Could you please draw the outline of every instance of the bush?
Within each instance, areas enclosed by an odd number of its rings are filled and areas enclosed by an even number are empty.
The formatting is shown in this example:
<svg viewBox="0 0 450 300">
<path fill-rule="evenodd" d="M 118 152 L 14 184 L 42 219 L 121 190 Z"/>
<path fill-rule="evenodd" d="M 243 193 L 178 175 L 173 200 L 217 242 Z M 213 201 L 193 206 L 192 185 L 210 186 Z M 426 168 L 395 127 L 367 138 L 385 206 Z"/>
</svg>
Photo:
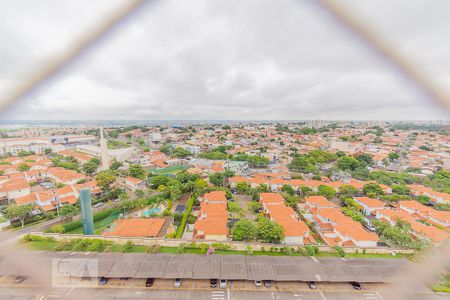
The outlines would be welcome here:
<svg viewBox="0 0 450 300">
<path fill-rule="evenodd" d="M 181 238 L 184 231 L 185 226 L 187 221 L 187 219 L 191 212 L 196 196 L 195 194 L 192 194 L 191 198 L 189 199 L 186 207 L 186 211 L 183 214 L 183 218 L 182 218 L 180 226 L 177 229 L 176 238 Z"/>
<path fill-rule="evenodd" d="M 187 223 L 190 224 L 194 224 L 196 220 L 196 216 L 195 218 L 191 213 L 187 218 Z"/>
<path fill-rule="evenodd" d="M 24 242 L 55 242 L 55 239 L 52 237 L 45 237 L 36 235 L 32 235 L 28 234 L 24 236 L 23 239 Z"/>
<path fill-rule="evenodd" d="M 122 253 L 129 252 L 131 251 L 134 245 L 131 241 L 128 241 L 122 245 L 122 250 L 121 248 Z"/>
<path fill-rule="evenodd" d="M 53 225 L 50 230 L 53 233 L 60 233 L 60 234 L 65 232 L 65 231 L 64 227 L 60 224 L 55 224 L 57 225 Z"/>
<path fill-rule="evenodd" d="M 306 249 L 310 257 L 311 256 L 315 256 L 318 252 L 318 247 L 313 245 L 305 245 L 305 249 Z"/>
<path fill-rule="evenodd" d="M 345 255 L 345 253 L 342 247 L 338 246 L 334 246 L 333 249 L 340 257 L 344 257 Z"/>
<path fill-rule="evenodd" d="M 65 224 L 63 225 L 64 231 L 65 232 L 69 232 L 76 229 L 81 227 L 82 225 L 82 221 L 80 220 L 76 220 L 78 221 L 73 221 Z"/>
</svg>

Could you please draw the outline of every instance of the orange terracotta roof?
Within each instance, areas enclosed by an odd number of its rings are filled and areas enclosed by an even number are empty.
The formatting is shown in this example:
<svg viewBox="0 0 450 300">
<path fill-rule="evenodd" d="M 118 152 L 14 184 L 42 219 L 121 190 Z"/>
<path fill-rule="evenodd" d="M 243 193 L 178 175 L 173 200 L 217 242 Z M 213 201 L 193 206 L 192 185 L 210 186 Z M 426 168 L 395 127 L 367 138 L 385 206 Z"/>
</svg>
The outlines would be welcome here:
<svg viewBox="0 0 450 300">
<path fill-rule="evenodd" d="M 135 218 L 131 219 L 120 219 L 115 221 L 111 226 L 111 230 L 102 234 L 108 236 L 136 237 L 156 237 L 159 233 L 165 222 L 165 219 L 152 218 L 148 219 L 144 218 Z"/>
</svg>

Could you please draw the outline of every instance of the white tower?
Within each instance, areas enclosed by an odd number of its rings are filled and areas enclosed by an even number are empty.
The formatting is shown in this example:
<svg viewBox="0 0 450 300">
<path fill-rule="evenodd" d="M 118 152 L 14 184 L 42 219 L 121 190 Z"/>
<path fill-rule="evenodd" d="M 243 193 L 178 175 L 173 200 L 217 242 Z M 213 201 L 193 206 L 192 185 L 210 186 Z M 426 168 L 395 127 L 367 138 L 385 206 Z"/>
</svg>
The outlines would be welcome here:
<svg viewBox="0 0 450 300">
<path fill-rule="evenodd" d="M 101 165 L 100 169 L 102 170 L 106 170 L 110 167 L 109 166 L 110 159 L 107 153 L 107 140 L 104 138 L 103 127 L 100 127 L 100 140 L 101 158 Z"/>
</svg>

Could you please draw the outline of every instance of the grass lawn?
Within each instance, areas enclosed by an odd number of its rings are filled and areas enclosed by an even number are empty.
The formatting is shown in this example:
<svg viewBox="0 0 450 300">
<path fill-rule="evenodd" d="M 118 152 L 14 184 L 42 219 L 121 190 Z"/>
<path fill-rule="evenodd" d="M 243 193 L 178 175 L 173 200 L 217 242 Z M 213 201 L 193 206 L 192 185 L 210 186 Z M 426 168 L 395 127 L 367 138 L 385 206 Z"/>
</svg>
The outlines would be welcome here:
<svg viewBox="0 0 450 300">
<path fill-rule="evenodd" d="M 446 285 L 448 286 L 442 285 L 433 285 L 432 288 L 433 291 L 436 292 L 450 293 L 450 286 Z"/>
<path fill-rule="evenodd" d="M 158 175 L 165 175 L 176 174 L 187 169 L 187 167 L 186 166 L 178 165 L 173 165 L 175 166 L 171 166 L 164 168 L 156 170 L 153 170 L 152 172 Z"/>
<path fill-rule="evenodd" d="M 94 222 L 94 231 L 98 231 L 97 230 L 101 233 L 103 230 L 117 219 L 119 218 L 120 212 L 118 212 L 110 215 L 104 219 Z M 83 227 L 80 227 L 73 230 L 65 233 L 69 234 L 81 234 L 83 229 L 81 228 Z"/>
<path fill-rule="evenodd" d="M 26 245 L 30 247 L 33 250 L 41 250 L 50 251 L 54 251 L 57 244 L 56 242 L 48 242 L 44 241 L 40 242 L 32 241 L 34 242 L 27 242 Z"/>
<path fill-rule="evenodd" d="M 33 250 L 39 250 L 54 251 L 58 242 L 54 241 L 31 241 L 26 243 L 27 246 Z M 364 254 L 346 254 L 345 258 L 399 258 L 406 257 L 408 256 L 400 255 L 393 256 L 389 254 Z M 282 256 L 286 256 L 289 255 L 283 252 L 260 251 L 253 251 L 253 255 Z M 234 255 L 238 254 L 247 255 L 247 251 L 225 250 L 216 250 L 214 254 Z M 177 254 L 179 248 L 175 247 L 160 246 L 159 249 L 159 253 L 168 253 Z M 142 245 L 135 245 L 127 252 L 134 253 L 142 253 L 146 252 L 147 247 Z M 203 254 L 202 249 L 198 248 L 184 248 L 183 254 Z M 108 247 L 108 252 L 122 252 L 122 245 L 114 244 Z M 320 257 L 340 257 L 337 253 L 320 252 L 315 256 Z M 436 285 L 432 287 L 443 288 L 450 290 L 450 287 L 446 287 L 441 285 Z M 301 256 L 301 253 L 293 252 L 290 256 Z"/>
</svg>

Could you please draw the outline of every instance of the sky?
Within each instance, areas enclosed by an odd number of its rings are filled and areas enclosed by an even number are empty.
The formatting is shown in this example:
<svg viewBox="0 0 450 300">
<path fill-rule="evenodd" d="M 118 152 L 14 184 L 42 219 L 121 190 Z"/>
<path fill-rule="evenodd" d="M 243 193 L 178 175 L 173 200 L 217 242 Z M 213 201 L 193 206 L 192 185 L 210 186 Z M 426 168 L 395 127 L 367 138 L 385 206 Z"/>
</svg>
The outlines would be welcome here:
<svg viewBox="0 0 450 300">
<path fill-rule="evenodd" d="M 334 19 L 312 0 L 245 0 L 187 0 L 169 1 L 150 1 L 113 31 L 94 45 L 74 62 L 2 113 L 1 118 L 9 120 L 225 120 L 300 120 L 308 119 L 358 120 L 450 120 L 450 114 L 434 102 L 416 86 L 407 80 L 388 62 Z M 0 0 L 0 98 L 30 75 L 69 48 L 82 36 L 123 5 L 126 1 L 48 0 Z M 450 17 L 450 1 L 444 0 L 338 0 L 340 5 L 374 30 L 450 95 Z"/>
</svg>

